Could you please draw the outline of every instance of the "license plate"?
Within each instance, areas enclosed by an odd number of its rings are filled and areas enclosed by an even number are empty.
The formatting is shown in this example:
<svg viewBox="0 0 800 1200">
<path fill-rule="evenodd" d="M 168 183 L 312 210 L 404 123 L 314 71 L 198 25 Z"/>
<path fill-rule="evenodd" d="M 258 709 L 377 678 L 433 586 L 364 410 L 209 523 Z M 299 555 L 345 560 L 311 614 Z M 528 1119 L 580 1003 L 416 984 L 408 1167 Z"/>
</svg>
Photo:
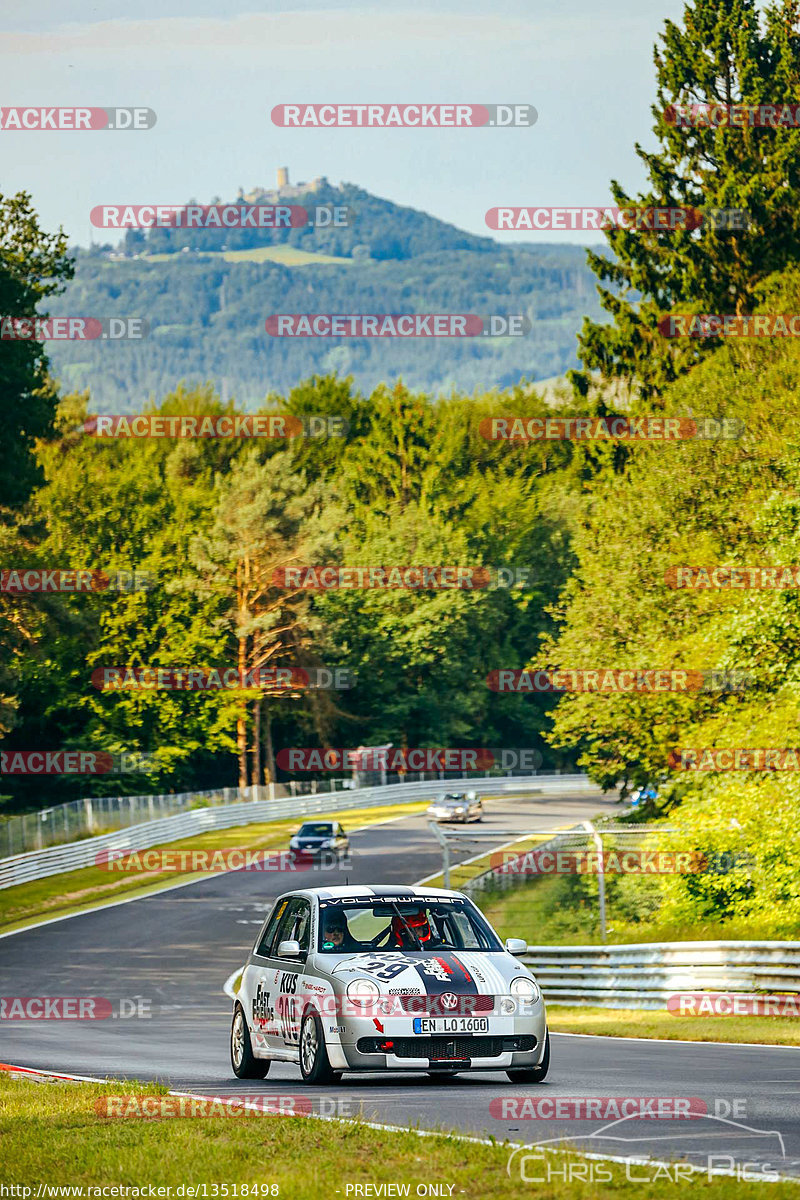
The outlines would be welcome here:
<svg viewBox="0 0 800 1200">
<path fill-rule="evenodd" d="M 434 1034 L 451 1033 L 455 1034 L 472 1033 L 487 1033 L 489 1029 L 489 1021 L 487 1017 L 455 1017 L 440 1017 L 432 1018 L 422 1017 L 414 1018 L 413 1024 L 414 1032 L 418 1034 Z"/>
</svg>

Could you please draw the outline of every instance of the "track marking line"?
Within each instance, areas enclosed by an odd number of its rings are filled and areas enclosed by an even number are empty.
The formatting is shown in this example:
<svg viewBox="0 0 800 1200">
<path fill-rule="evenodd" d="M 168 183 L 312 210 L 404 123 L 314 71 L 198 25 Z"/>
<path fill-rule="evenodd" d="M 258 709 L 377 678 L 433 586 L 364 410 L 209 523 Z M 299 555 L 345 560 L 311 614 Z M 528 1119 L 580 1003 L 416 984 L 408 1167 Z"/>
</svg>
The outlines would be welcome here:
<svg viewBox="0 0 800 1200">
<path fill-rule="evenodd" d="M 800 1051 L 800 1046 L 778 1043 L 757 1043 L 697 1040 L 670 1038 L 638 1037 L 626 1035 L 609 1035 L 562 1032 L 556 1031 L 550 1028 L 550 1033 L 554 1036 L 562 1037 L 589 1038 L 607 1040 L 626 1040 L 636 1042 L 654 1042 L 661 1045 L 679 1044 L 695 1046 L 721 1046 L 766 1049 L 786 1049 Z"/>
</svg>

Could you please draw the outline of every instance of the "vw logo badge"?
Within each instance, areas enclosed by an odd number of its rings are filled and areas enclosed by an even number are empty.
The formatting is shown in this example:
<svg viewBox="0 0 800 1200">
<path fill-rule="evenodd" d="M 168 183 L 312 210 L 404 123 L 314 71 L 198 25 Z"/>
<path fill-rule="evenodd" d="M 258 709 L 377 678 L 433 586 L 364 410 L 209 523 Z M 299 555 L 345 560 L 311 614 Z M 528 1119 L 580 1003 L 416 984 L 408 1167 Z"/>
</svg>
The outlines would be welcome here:
<svg viewBox="0 0 800 1200">
<path fill-rule="evenodd" d="M 443 1008 L 448 1009 L 453 1009 L 457 1007 L 458 999 L 456 995 L 451 992 L 446 992 L 441 994 L 440 1001 Z"/>
</svg>

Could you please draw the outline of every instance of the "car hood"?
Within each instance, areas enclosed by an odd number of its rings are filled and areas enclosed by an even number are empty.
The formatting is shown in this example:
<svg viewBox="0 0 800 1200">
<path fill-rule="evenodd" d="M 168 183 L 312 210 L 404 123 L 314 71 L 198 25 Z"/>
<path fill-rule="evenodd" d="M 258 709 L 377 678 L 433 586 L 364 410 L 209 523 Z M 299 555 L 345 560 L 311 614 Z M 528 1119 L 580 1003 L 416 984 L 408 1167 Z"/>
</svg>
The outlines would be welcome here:
<svg viewBox="0 0 800 1200">
<path fill-rule="evenodd" d="M 413 952 L 391 951 L 328 956 L 318 956 L 317 965 L 335 981 L 345 987 L 353 978 L 371 978 L 385 995 L 409 994 L 436 995 L 446 992 L 461 994 L 507 994 L 509 981 L 516 975 L 529 975 L 528 971 L 514 958 L 505 951 L 473 953 L 466 951 Z"/>
</svg>

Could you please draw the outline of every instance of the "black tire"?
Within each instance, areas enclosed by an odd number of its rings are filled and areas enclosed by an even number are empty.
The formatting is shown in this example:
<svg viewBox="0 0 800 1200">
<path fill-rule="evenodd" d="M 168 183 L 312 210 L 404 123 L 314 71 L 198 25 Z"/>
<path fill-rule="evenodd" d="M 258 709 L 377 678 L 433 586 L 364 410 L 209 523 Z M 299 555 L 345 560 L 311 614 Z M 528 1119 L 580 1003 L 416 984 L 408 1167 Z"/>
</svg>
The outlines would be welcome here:
<svg viewBox="0 0 800 1200">
<path fill-rule="evenodd" d="M 237 1002 L 234 1011 L 231 1029 L 231 1037 L 230 1046 L 231 1064 L 235 1075 L 242 1079 L 263 1079 L 268 1074 L 271 1064 L 269 1060 L 256 1059 L 253 1054 L 251 1042 L 245 1014 L 241 1005 Z"/>
<path fill-rule="evenodd" d="M 331 1068 L 326 1049 L 322 1025 L 318 1015 L 313 1009 L 308 1009 L 303 1017 L 300 1030 L 299 1056 L 300 1070 L 304 1082 L 308 1084 L 328 1084 L 338 1082 L 341 1077 L 341 1072 L 336 1072 Z"/>
<path fill-rule="evenodd" d="M 549 1029 L 546 1034 L 544 1055 L 539 1066 L 532 1068 L 511 1069 L 506 1072 L 510 1081 L 516 1083 L 542 1083 L 546 1077 L 549 1069 L 550 1057 Z"/>
</svg>

